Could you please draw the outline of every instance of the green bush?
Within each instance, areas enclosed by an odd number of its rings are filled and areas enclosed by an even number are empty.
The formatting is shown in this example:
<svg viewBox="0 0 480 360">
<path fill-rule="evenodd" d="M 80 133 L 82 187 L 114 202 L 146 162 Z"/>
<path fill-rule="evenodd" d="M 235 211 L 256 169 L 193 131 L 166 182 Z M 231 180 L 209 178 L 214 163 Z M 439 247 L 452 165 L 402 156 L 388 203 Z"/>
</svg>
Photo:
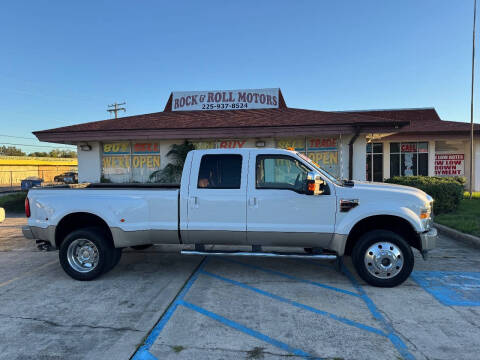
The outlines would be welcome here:
<svg viewBox="0 0 480 360">
<path fill-rule="evenodd" d="M 463 196 L 464 189 L 461 178 L 427 177 L 429 176 L 408 176 L 406 177 L 394 177 L 386 180 L 387 183 L 409 186 L 417 188 L 425 192 L 434 198 L 434 208 L 433 210 L 435 214 L 446 213 L 451 212 L 456 210 Z"/>
<path fill-rule="evenodd" d="M 6 212 L 20 213 L 24 211 L 24 204 L 27 193 L 28 192 L 17 192 L 10 194 L 0 196 L 0 207 L 4 208 Z"/>
</svg>

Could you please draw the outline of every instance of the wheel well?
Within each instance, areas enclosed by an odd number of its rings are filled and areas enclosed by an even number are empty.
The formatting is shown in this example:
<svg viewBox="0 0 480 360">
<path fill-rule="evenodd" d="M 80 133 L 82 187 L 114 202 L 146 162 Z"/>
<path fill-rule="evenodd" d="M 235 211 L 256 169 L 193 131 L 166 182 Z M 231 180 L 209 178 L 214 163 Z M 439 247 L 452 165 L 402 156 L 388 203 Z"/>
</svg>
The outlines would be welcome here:
<svg viewBox="0 0 480 360">
<path fill-rule="evenodd" d="M 102 229 L 113 244 L 112 235 L 110 228 L 104 220 L 98 216 L 90 213 L 82 212 L 72 213 L 64 217 L 59 223 L 56 228 L 55 233 L 55 244 L 58 249 L 66 236 L 73 231 L 81 228 L 92 227 L 97 227 Z"/>
<path fill-rule="evenodd" d="M 372 230 L 380 230 L 378 229 L 393 231 L 401 236 L 413 247 L 420 250 L 421 248 L 421 241 L 419 235 L 408 221 L 400 217 L 387 215 L 380 215 L 378 216 L 372 216 L 361 220 L 353 227 L 348 236 L 345 251 L 345 255 L 350 255 L 357 240 L 365 233 Z"/>
</svg>

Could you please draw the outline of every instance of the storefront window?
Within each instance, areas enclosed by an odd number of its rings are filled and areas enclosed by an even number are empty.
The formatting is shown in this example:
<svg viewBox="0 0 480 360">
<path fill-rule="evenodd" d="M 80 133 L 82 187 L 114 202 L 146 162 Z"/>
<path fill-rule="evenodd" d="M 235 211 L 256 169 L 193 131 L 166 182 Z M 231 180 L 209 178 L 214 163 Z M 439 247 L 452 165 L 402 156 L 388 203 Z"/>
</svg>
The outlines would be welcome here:
<svg viewBox="0 0 480 360">
<path fill-rule="evenodd" d="M 338 148 L 339 138 L 331 136 L 333 137 L 313 137 L 287 138 L 277 139 L 276 144 L 277 148 L 290 148 L 301 153 L 305 154 L 322 168 L 335 177 L 340 177 L 339 153 Z"/>
<path fill-rule="evenodd" d="M 421 175 L 428 176 L 428 142 L 407 142 L 403 143 L 390 143 L 390 177 L 399 176 L 412 176 Z"/>
<path fill-rule="evenodd" d="M 367 152 L 366 161 L 366 177 L 367 181 L 383 182 L 383 143 L 367 143 L 366 148 L 366 154 Z"/>
<path fill-rule="evenodd" d="M 102 173 L 102 180 L 107 182 L 122 183 L 136 182 L 141 183 L 154 182 L 156 179 L 150 179 L 150 175 L 155 171 L 160 169 L 160 146 L 158 142 L 117 142 L 113 143 L 103 143 Z"/>
</svg>

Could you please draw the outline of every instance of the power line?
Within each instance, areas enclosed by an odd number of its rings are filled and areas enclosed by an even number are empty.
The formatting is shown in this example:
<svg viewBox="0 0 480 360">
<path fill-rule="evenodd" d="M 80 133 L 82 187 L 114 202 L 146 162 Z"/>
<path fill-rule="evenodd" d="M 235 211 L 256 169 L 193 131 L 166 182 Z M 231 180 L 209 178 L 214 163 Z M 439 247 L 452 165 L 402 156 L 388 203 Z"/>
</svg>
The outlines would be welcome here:
<svg viewBox="0 0 480 360">
<path fill-rule="evenodd" d="M 0 145 L 5 145 L 22 146 L 39 147 L 43 147 L 59 149 L 71 149 L 73 148 L 65 147 L 52 146 L 44 145 L 39 145 L 25 144 L 7 143 L 0 143 Z"/>
<path fill-rule="evenodd" d="M 31 140 L 36 140 L 37 142 L 37 139 L 32 137 L 24 137 L 9 135 L 4 134 L 0 134 L 0 137 L 4 137 L 15 138 Z"/>
</svg>

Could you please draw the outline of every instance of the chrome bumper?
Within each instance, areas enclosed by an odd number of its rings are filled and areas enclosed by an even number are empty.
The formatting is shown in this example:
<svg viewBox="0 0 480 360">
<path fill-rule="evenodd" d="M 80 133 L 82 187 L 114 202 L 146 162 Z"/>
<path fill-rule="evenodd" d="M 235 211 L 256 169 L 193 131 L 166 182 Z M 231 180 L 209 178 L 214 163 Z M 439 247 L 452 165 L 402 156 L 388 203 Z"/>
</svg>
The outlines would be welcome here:
<svg viewBox="0 0 480 360">
<path fill-rule="evenodd" d="M 437 235 L 437 229 L 432 227 L 429 231 L 418 234 L 420 235 L 421 243 L 422 248 L 421 251 L 428 251 L 433 249 L 436 247 Z"/>
<path fill-rule="evenodd" d="M 30 239 L 35 239 L 35 237 L 30 227 L 31 226 L 23 226 L 22 228 L 22 232 L 25 238 Z"/>
</svg>

